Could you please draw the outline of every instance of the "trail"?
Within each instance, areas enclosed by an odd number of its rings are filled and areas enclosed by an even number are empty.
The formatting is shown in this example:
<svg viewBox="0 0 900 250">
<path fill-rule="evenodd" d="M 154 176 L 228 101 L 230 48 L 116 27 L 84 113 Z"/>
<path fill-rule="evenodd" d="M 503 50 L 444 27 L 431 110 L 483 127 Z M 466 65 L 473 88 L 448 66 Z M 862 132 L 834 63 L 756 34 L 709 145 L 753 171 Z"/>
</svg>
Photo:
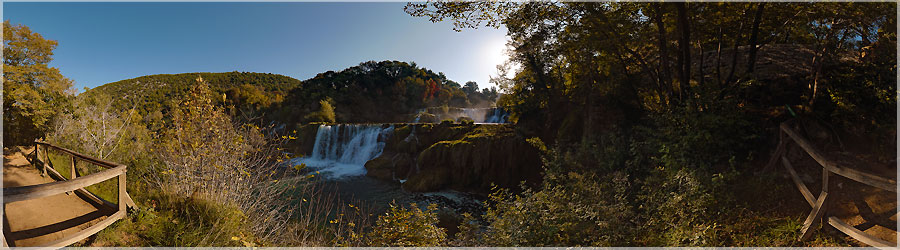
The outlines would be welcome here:
<svg viewBox="0 0 900 250">
<path fill-rule="evenodd" d="M 101 210 L 73 193 L 64 193 L 56 195 L 5 204 L 3 218 L 3 232 L 5 237 L 9 238 L 10 246 L 22 247 L 43 245 L 63 238 L 76 233 L 104 219 L 114 211 Z M 29 162 L 23 154 L 29 154 L 33 151 L 33 147 L 19 152 L 8 152 L 4 149 L 3 182 L 3 188 L 33 185 L 51 182 L 55 181 L 48 176 L 42 177 L 40 171 Z"/>
</svg>

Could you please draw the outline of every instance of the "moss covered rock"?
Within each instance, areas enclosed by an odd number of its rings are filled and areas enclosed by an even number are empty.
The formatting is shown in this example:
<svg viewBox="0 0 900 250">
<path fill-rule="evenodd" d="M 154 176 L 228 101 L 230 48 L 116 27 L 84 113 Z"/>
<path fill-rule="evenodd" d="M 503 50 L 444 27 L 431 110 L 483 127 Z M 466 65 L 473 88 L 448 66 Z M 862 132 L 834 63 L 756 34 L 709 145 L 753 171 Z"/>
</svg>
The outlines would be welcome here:
<svg viewBox="0 0 900 250">
<path fill-rule="evenodd" d="M 522 180 L 532 184 L 540 181 L 541 162 L 538 151 L 522 138 L 517 136 L 511 127 L 499 125 L 482 125 L 477 127 L 460 139 L 437 142 L 421 152 L 416 162 L 419 168 L 417 172 L 409 177 L 408 181 L 402 185 L 405 190 L 417 192 L 437 191 L 446 188 L 462 191 L 485 193 L 489 192 L 492 185 L 515 188 Z"/>
</svg>

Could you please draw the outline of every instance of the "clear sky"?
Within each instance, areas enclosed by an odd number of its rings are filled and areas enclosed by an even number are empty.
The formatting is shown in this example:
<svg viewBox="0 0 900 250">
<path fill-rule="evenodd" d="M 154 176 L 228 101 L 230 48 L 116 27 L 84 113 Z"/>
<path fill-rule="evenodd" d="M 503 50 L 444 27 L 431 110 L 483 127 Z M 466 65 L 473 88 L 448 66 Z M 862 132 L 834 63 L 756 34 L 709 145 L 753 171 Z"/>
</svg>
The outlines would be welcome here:
<svg viewBox="0 0 900 250">
<path fill-rule="evenodd" d="M 496 75 L 496 65 L 505 60 L 505 28 L 497 29 L 483 27 L 455 32 L 450 22 L 432 23 L 425 18 L 411 17 L 402 10 L 405 3 L 110 3 L 37 3 L 5 2 L 2 9 L 3 19 L 15 24 L 23 24 L 47 38 L 59 42 L 51 66 L 59 68 L 63 75 L 73 80 L 78 90 L 120 80 L 151 74 L 169 74 L 191 72 L 220 72 L 239 71 L 277 73 L 304 80 L 329 70 L 341 70 L 369 60 L 395 60 L 413 62 L 437 72 L 443 72 L 452 80 L 459 82 L 476 81 L 481 88 L 491 86 L 488 81 L 490 75 Z"/>
</svg>

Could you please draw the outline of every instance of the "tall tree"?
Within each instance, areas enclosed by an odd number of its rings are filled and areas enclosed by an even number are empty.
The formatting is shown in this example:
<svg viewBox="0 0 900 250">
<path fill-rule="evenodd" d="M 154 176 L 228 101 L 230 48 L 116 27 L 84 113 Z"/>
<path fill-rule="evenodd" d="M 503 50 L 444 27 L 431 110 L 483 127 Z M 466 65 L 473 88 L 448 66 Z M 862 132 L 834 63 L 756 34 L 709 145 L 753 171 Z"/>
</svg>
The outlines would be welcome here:
<svg viewBox="0 0 900 250">
<path fill-rule="evenodd" d="M 3 120 L 4 124 L 3 135 L 4 145 L 23 145 L 41 136 L 48 131 L 52 118 L 64 109 L 73 93 L 72 87 L 72 81 L 64 77 L 57 68 L 47 66 L 52 59 L 53 51 L 57 45 L 56 41 L 44 39 L 40 34 L 31 31 L 26 25 L 11 25 L 9 21 L 4 21 L 3 26 L 3 94 Z"/>
</svg>

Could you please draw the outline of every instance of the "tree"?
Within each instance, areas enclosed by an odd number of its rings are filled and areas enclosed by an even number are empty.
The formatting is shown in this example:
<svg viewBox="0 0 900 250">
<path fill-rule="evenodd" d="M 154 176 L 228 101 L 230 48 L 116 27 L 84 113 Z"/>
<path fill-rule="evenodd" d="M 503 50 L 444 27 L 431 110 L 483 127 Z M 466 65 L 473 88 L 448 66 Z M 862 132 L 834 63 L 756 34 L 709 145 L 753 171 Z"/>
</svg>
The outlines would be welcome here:
<svg viewBox="0 0 900 250">
<path fill-rule="evenodd" d="M 329 98 L 325 99 L 319 100 L 320 107 L 319 111 L 314 112 L 307 115 L 306 118 L 314 122 L 322 122 L 335 123 L 336 121 L 335 113 L 334 108 L 331 102 L 334 102 Z"/>
<path fill-rule="evenodd" d="M 3 60 L 3 115 L 4 129 L 3 133 L 5 145 L 22 145 L 42 136 L 49 130 L 50 122 L 65 106 L 74 92 L 72 88 L 72 81 L 64 77 L 57 68 L 47 66 L 52 59 L 53 51 L 57 45 L 56 41 L 44 39 L 40 34 L 31 31 L 26 25 L 12 25 L 6 20 L 3 24 Z"/>
<path fill-rule="evenodd" d="M 472 81 L 467 81 L 469 82 L 466 82 L 462 89 L 462 91 L 468 95 L 472 95 L 471 94 L 476 92 L 479 90 L 478 85 L 476 82 Z"/>
<path fill-rule="evenodd" d="M 53 129 L 48 135 L 48 140 L 68 148 L 102 159 L 108 159 L 120 162 L 135 154 L 143 153 L 146 142 L 150 140 L 146 127 L 138 122 L 143 119 L 132 109 L 120 112 L 112 107 L 112 99 L 107 95 L 83 96 L 75 100 L 73 112 L 60 114 L 55 120 Z M 114 153 L 118 158 L 110 159 Z M 126 150 L 117 150 L 124 147 Z"/>
</svg>

